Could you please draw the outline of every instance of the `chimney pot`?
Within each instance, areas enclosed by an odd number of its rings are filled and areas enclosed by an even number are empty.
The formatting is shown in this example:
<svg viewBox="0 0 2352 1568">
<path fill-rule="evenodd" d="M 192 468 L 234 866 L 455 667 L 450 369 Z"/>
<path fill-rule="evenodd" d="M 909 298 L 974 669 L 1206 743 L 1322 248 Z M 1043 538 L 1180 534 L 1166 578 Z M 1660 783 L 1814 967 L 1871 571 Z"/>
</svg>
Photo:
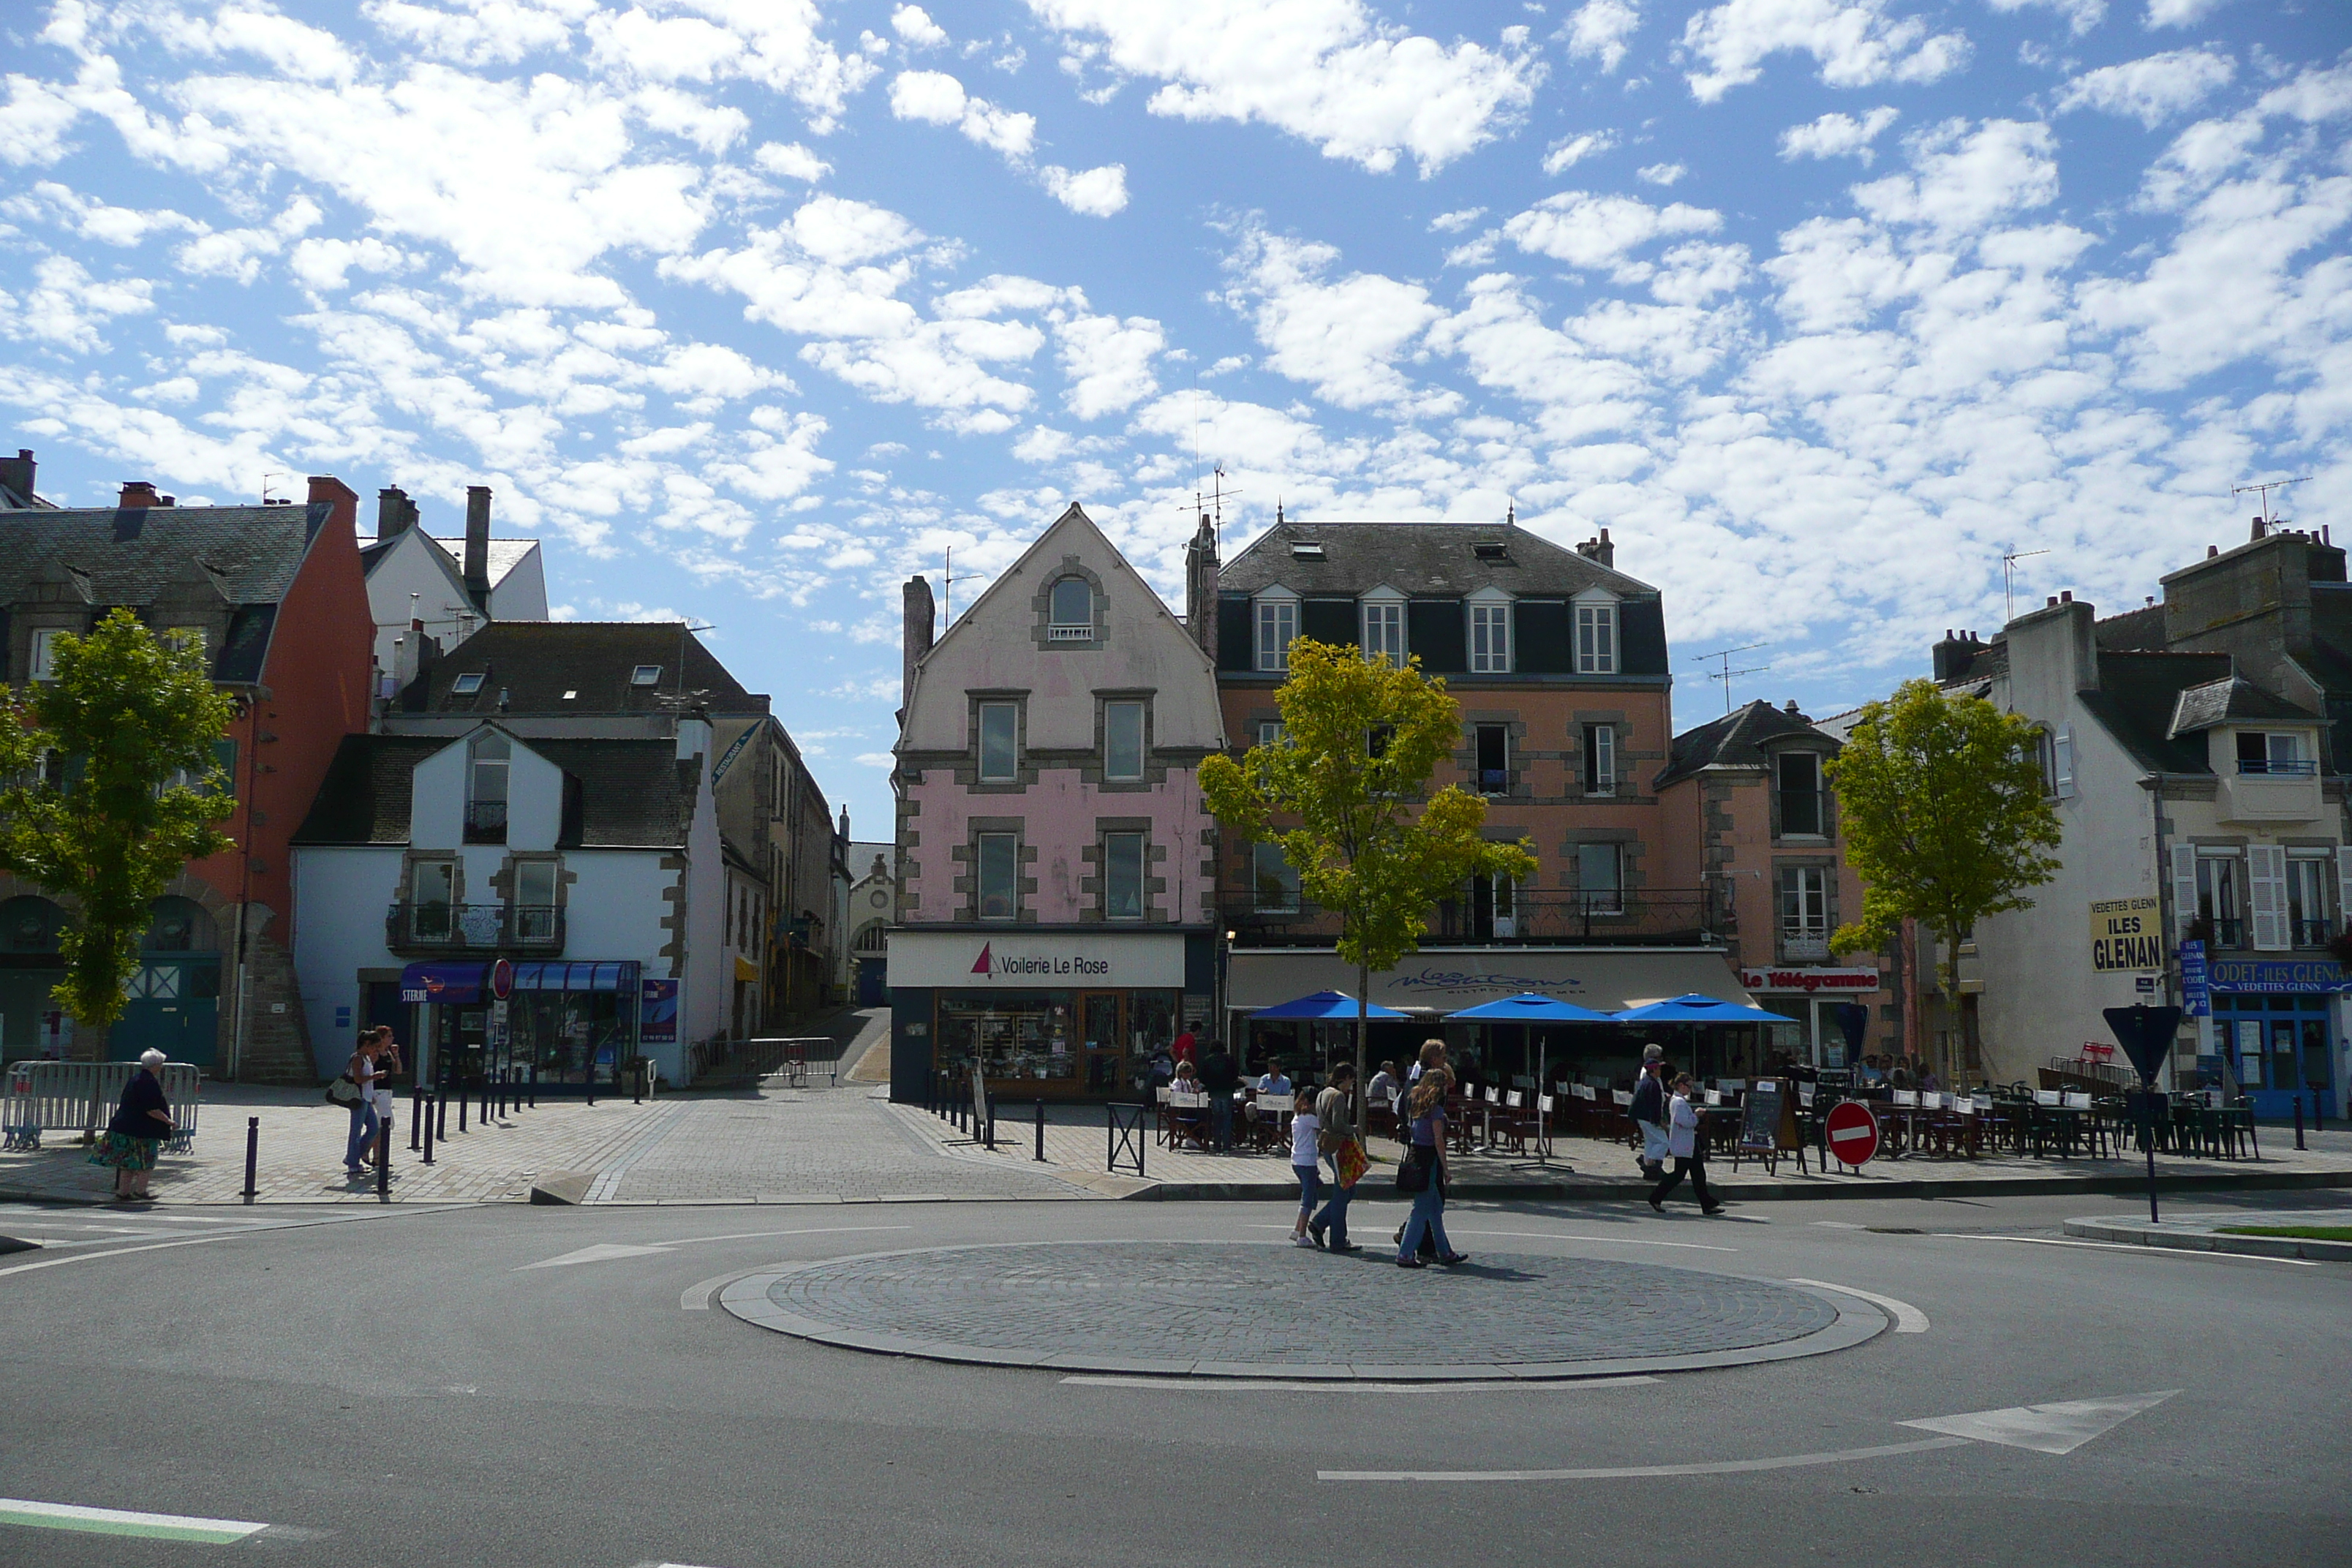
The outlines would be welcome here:
<svg viewBox="0 0 2352 1568">
<path fill-rule="evenodd" d="M 2065 590 L 2061 592 L 2058 602 L 2063 604 L 2070 604 L 2074 601 L 2071 590 Z"/>
<path fill-rule="evenodd" d="M 936 605 L 927 577 L 918 575 L 910 577 L 902 587 L 902 690 L 900 714 L 902 724 L 916 668 L 933 646 Z"/>
<path fill-rule="evenodd" d="M 398 487 L 385 487 L 379 491 L 379 515 L 376 534 L 378 542 L 393 539 L 408 530 L 418 520 L 418 509 L 404 489 Z"/>
<path fill-rule="evenodd" d="M 2220 552 L 2217 545 L 2209 544 L 2207 559 L 2216 558 Z"/>
<path fill-rule="evenodd" d="M 34 499 L 37 465 L 33 450 L 20 448 L 13 459 L 0 458 L 0 482 L 28 506 Z"/>
<path fill-rule="evenodd" d="M 2266 526 L 2265 520 L 2259 515 L 2251 520 L 2250 531 L 2250 542 L 2260 541 L 2265 537 Z"/>
<path fill-rule="evenodd" d="M 2045 607 L 2054 607 L 2060 603 L 2056 595 L 2051 595 L 2046 598 Z"/>
<path fill-rule="evenodd" d="M 118 505 L 122 509 L 140 509 L 152 507 L 162 502 L 151 480 L 126 481 L 121 485 Z"/>
</svg>

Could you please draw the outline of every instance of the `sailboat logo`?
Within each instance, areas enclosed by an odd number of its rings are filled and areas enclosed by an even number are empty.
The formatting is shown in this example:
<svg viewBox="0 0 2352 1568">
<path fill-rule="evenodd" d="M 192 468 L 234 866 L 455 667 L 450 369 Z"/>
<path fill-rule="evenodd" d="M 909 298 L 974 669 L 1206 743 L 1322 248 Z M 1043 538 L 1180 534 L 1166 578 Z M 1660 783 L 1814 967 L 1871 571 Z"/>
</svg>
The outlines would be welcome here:
<svg viewBox="0 0 2352 1568">
<path fill-rule="evenodd" d="M 992 973 L 992 963 L 991 943 L 984 942 L 981 952 L 969 973 L 975 974 L 986 975 Z"/>
</svg>

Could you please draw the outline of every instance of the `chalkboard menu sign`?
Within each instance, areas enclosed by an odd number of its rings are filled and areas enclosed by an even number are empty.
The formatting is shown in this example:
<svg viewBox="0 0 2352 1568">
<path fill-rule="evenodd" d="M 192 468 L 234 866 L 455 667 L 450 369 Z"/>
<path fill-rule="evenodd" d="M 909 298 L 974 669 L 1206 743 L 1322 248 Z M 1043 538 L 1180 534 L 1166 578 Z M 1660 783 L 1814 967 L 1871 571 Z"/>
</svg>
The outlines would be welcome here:
<svg viewBox="0 0 2352 1568">
<path fill-rule="evenodd" d="M 1741 1150 L 1769 1151 L 1794 1147 L 1793 1121 L 1789 1112 L 1786 1083 L 1779 1080 L 1758 1080 L 1748 1088 L 1744 1100 L 1739 1142 Z M 1790 1136 L 1782 1135 L 1785 1121 Z"/>
</svg>

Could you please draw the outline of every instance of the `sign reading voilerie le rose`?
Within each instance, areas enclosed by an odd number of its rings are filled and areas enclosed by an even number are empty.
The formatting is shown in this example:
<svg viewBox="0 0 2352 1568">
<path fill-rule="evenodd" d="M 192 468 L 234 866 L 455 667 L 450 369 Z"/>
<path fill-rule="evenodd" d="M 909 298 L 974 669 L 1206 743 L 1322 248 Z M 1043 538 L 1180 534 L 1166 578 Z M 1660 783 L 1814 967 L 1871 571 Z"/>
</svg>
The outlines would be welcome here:
<svg viewBox="0 0 2352 1568">
<path fill-rule="evenodd" d="M 890 984 L 895 986 L 986 989 L 1181 988 L 1185 982 L 1185 944 L 1182 933 L 1021 932 L 1017 931 L 933 932 L 902 930 L 889 932 L 887 967 Z"/>
</svg>

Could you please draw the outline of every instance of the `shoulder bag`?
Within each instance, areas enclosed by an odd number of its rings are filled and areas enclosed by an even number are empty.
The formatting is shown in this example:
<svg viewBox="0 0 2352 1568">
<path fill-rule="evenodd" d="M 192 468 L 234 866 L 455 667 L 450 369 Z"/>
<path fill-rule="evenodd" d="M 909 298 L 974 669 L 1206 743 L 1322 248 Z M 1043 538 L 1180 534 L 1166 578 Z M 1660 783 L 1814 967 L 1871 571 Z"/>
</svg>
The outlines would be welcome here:
<svg viewBox="0 0 2352 1568">
<path fill-rule="evenodd" d="M 326 1089 L 324 1097 L 326 1102 L 348 1108 L 360 1102 L 363 1093 L 354 1079 L 347 1072 L 336 1079 Z"/>
</svg>

